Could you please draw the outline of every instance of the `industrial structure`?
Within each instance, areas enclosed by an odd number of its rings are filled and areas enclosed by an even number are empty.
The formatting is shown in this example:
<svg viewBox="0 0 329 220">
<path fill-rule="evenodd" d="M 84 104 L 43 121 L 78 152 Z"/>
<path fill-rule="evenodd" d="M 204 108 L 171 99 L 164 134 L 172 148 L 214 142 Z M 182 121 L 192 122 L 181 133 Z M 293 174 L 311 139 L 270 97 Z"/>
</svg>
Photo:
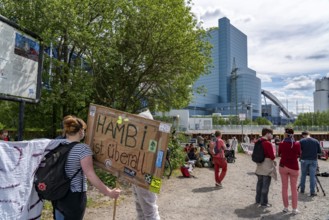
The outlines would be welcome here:
<svg viewBox="0 0 329 220">
<path fill-rule="evenodd" d="M 328 111 L 329 109 L 329 78 L 327 77 L 325 77 L 321 79 L 317 79 L 315 82 L 315 92 L 313 93 L 314 101 L 314 112 L 320 111 L 318 112 Z"/>
</svg>

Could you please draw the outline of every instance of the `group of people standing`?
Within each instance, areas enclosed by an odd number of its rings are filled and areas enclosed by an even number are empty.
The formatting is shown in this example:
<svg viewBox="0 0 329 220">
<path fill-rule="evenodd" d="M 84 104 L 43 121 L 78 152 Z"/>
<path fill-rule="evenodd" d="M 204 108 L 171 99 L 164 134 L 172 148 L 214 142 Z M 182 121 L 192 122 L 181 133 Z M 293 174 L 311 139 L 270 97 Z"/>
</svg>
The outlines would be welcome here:
<svg viewBox="0 0 329 220">
<path fill-rule="evenodd" d="M 301 172 L 300 185 L 300 193 L 305 193 L 305 187 L 306 175 L 309 174 L 310 178 L 310 197 L 316 196 L 315 187 L 317 164 L 317 158 L 321 151 L 319 141 L 311 137 L 309 132 L 307 131 L 302 132 L 302 139 L 299 141 L 295 141 L 294 136 L 294 130 L 290 128 L 285 128 L 284 139 L 278 144 L 278 155 L 280 157 L 279 167 L 279 171 L 281 178 L 282 188 L 283 212 L 289 212 L 288 186 L 290 183 L 292 206 L 292 214 L 298 214 L 299 212 L 297 208 L 298 198 L 298 189 L 299 165 L 298 159 L 300 162 Z M 256 174 L 258 179 L 256 189 L 256 204 L 258 204 L 262 207 L 268 207 L 272 206 L 268 202 L 268 195 L 270 183 L 272 178 L 276 178 L 276 163 L 272 143 L 270 142 L 273 137 L 273 130 L 268 128 L 263 128 L 261 140 L 264 151 L 265 159 L 262 163 L 257 163 Z"/>
<path fill-rule="evenodd" d="M 289 212 L 288 185 L 290 185 L 292 205 L 292 214 L 298 214 L 299 210 L 297 209 L 298 197 L 298 184 L 299 170 L 301 167 L 301 176 L 299 185 L 300 189 L 300 193 L 305 193 L 305 189 L 306 175 L 310 176 L 309 196 L 313 197 L 317 195 L 315 191 L 316 181 L 317 160 L 318 156 L 321 152 L 321 149 L 319 141 L 311 137 L 309 132 L 307 131 L 302 132 L 302 138 L 299 142 L 294 139 L 294 130 L 291 128 L 286 128 L 284 134 L 284 139 L 276 143 L 278 145 L 277 154 L 280 158 L 279 165 L 279 173 L 281 178 L 282 188 L 283 212 Z M 268 194 L 272 178 L 277 179 L 277 175 L 276 168 L 277 164 L 275 160 L 276 156 L 274 152 L 271 140 L 273 139 L 273 130 L 268 128 L 262 128 L 262 136 L 258 139 L 261 143 L 265 158 L 263 162 L 257 164 L 255 173 L 257 177 L 256 194 L 255 201 L 258 206 L 266 208 L 271 206 L 268 201 Z M 226 148 L 220 131 L 216 131 L 215 134 L 216 138 L 211 141 L 210 148 L 210 152 L 213 158 L 215 179 L 215 186 L 222 188 L 222 183 L 227 171 L 227 162 L 225 158 L 224 152 Z M 215 153 L 215 147 L 219 148 L 219 153 Z"/>
</svg>

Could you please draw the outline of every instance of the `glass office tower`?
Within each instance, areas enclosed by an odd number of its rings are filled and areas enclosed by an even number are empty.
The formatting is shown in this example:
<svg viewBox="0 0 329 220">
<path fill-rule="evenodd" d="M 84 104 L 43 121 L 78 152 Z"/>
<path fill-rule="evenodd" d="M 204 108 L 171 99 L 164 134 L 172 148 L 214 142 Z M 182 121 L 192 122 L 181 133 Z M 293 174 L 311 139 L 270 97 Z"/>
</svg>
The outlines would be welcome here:
<svg viewBox="0 0 329 220">
<path fill-rule="evenodd" d="M 229 20 L 225 17 L 218 20 L 218 27 L 209 31 L 209 36 L 206 40 L 210 42 L 213 46 L 211 55 L 213 60 L 212 67 L 210 74 L 200 77 L 193 86 L 194 92 L 199 86 L 204 86 L 208 91 L 204 94 L 194 94 L 194 99 L 188 107 L 191 115 L 208 115 L 214 113 L 220 113 L 223 115 L 234 115 L 242 113 L 246 114 L 247 118 L 256 117 L 261 117 L 261 82 L 254 70 L 248 68 L 247 36 L 231 24 Z"/>
</svg>

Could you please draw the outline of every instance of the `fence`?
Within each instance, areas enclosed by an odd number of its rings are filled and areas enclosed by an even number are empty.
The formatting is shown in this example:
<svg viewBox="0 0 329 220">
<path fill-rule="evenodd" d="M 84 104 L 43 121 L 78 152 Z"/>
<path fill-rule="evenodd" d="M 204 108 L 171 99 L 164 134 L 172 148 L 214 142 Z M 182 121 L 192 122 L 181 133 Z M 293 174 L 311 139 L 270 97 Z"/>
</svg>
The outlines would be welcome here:
<svg viewBox="0 0 329 220">
<path fill-rule="evenodd" d="M 284 132 L 285 127 L 284 126 L 280 126 L 258 125 L 214 125 L 213 124 L 212 129 L 199 129 L 197 130 L 193 129 L 189 129 L 180 127 L 179 131 L 183 131 L 187 133 L 202 133 L 200 134 L 212 133 L 216 130 L 220 130 L 223 134 L 227 133 L 228 134 L 261 134 L 262 129 L 265 127 L 271 128 L 275 134 L 283 134 Z M 306 130 L 310 131 L 312 133 L 325 133 L 323 134 L 329 133 L 329 126 L 294 126 L 293 128 L 296 134 Z"/>
</svg>

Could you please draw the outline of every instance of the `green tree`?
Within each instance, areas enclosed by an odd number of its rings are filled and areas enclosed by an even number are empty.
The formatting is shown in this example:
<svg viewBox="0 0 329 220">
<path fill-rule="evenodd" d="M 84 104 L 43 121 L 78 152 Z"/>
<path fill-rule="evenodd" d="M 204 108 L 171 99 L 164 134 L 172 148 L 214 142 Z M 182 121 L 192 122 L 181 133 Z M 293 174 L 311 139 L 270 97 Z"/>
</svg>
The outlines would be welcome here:
<svg viewBox="0 0 329 220">
<path fill-rule="evenodd" d="M 197 26 L 196 20 L 190 12 L 190 2 L 186 3 L 182 0 L 173 1 L 169 0 L 135 0 L 131 1 L 123 0 L 112 1 L 102 0 L 87 0 L 79 1 L 57 0 L 48 1 L 40 0 L 21 1 L 17 0 L 1 0 L 0 9 L 1 14 L 20 25 L 40 35 L 46 48 L 53 45 L 57 52 L 57 56 L 51 59 L 45 54 L 43 80 L 50 82 L 50 90 L 43 89 L 41 101 L 38 105 L 26 105 L 26 125 L 45 128 L 54 136 L 63 116 L 69 114 L 74 114 L 86 119 L 89 103 L 92 102 L 130 112 L 134 112 L 146 103 L 151 110 L 167 110 L 171 108 L 178 108 L 186 106 L 190 101 L 192 96 L 191 85 L 200 75 L 207 72 L 210 59 L 210 46 L 204 39 L 206 35 L 205 31 Z"/>
<path fill-rule="evenodd" d="M 263 117 L 259 117 L 255 119 L 254 122 L 255 122 L 259 125 L 272 125 L 272 123 L 267 119 Z"/>
<path fill-rule="evenodd" d="M 223 117 L 219 116 L 214 116 L 212 117 L 213 123 L 213 125 L 225 125 L 229 124 L 229 120 L 225 120 Z"/>
<path fill-rule="evenodd" d="M 191 99 L 192 90 L 190 85 L 202 74 L 207 72 L 207 65 L 210 60 L 209 56 L 210 48 L 208 43 L 203 40 L 207 33 L 198 27 L 195 19 L 190 12 L 190 7 L 185 6 L 185 0 L 155 0 L 135 0 L 133 1 L 123 1 L 124 5 L 116 5 L 115 11 L 120 11 L 111 22 L 111 29 L 102 36 L 103 48 L 92 48 L 90 53 L 93 60 L 97 60 L 93 65 L 94 74 L 96 81 L 96 94 L 95 99 L 97 103 L 133 113 L 140 108 L 143 102 L 152 110 L 166 111 L 172 108 L 179 108 L 187 106 Z"/>
<path fill-rule="evenodd" d="M 312 112 L 299 114 L 295 122 L 294 123 L 295 126 L 312 126 L 310 125 L 319 126 L 327 126 L 329 123 L 329 111 L 326 111 L 322 112 Z"/>
</svg>

